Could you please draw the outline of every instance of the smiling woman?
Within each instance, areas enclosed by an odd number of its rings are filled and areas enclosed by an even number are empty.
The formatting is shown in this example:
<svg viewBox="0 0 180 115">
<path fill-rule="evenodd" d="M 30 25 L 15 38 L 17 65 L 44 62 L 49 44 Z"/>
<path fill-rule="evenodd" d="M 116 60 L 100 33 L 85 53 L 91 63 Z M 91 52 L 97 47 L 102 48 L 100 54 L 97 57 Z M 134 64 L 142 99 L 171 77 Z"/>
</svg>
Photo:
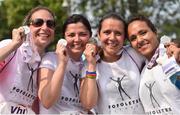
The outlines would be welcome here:
<svg viewBox="0 0 180 115">
<path fill-rule="evenodd" d="M 149 19 L 143 16 L 135 16 L 129 21 L 127 31 L 128 29 L 128 37 L 131 43 L 132 47 L 146 58 L 146 64 L 141 74 L 141 80 L 139 89 L 139 93 L 141 101 L 145 110 L 146 114 L 180 114 L 180 92 L 178 88 L 180 87 L 179 83 L 180 67 L 177 63 L 180 59 L 180 58 L 178 58 L 180 55 L 180 48 L 178 48 L 173 44 L 175 43 L 170 43 L 169 42 L 168 47 L 164 48 L 164 44 L 162 44 L 163 38 L 168 38 L 166 37 L 161 37 L 161 42 L 158 41 L 160 41 L 158 37 L 157 32 L 155 27 Z M 161 58 L 162 54 L 162 53 L 166 55 L 163 50 L 167 50 L 166 49 L 172 52 L 170 56 L 160 63 L 158 63 L 162 60 L 157 60 Z"/>
<path fill-rule="evenodd" d="M 91 27 L 88 21 L 83 15 L 77 14 L 73 14 L 72 16 L 68 17 L 68 18 L 63 25 L 63 35 L 67 43 L 65 46 L 62 42 L 64 40 L 62 40 L 58 43 L 56 48 L 56 52 L 51 52 L 46 54 L 40 66 L 39 75 L 39 89 L 38 94 L 41 102 L 40 107 L 40 114 L 87 114 L 87 110 L 82 107 L 79 97 L 79 92 L 81 81 L 81 71 L 84 63 L 82 58 L 82 54 L 84 50 L 86 45 L 92 34 L 91 29 Z"/>
<path fill-rule="evenodd" d="M 89 110 L 94 108 L 98 114 L 144 114 L 143 108 L 140 101 L 138 92 L 140 79 L 140 72 L 144 61 L 142 57 L 134 50 L 129 46 L 122 46 L 126 35 L 126 24 L 121 17 L 114 13 L 111 13 L 104 16 L 99 23 L 98 34 L 99 41 L 101 42 L 101 47 L 102 51 L 100 56 L 100 60 L 96 61 L 96 56 L 93 56 L 89 50 L 93 47 L 90 46 L 86 48 L 84 53 L 86 57 L 87 63 L 83 70 L 83 77 L 86 77 L 82 81 L 81 87 L 81 91 L 80 95 L 81 101 L 84 107 Z"/>
<path fill-rule="evenodd" d="M 39 67 L 40 62 L 45 52 L 45 48 L 53 41 L 54 37 L 54 15 L 51 10 L 46 7 L 36 7 L 31 10 L 28 14 L 24 20 L 24 26 L 17 28 L 13 29 L 12 36 L 12 40 L 4 40 L 0 42 L 0 59 L 4 64 L 0 71 L 0 114 L 35 114 L 36 110 L 33 111 L 33 104 L 37 98 L 37 70 Z M 38 19 L 42 19 L 41 24 L 37 25 L 27 23 L 31 20 L 35 20 Z M 30 30 L 29 33 L 24 30 Z M 31 36 L 27 36 L 27 34 L 30 35 Z"/>
</svg>

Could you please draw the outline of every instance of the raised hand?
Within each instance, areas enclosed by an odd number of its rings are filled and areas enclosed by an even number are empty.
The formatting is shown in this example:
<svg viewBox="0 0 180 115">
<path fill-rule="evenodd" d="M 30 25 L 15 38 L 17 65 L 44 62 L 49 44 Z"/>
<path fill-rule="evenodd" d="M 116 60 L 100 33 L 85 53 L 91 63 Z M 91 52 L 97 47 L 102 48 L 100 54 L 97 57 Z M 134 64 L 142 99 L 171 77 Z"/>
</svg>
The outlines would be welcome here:
<svg viewBox="0 0 180 115">
<path fill-rule="evenodd" d="M 58 62 L 59 60 L 62 64 L 62 62 L 67 63 L 69 58 L 66 47 L 67 43 L 65 43 L 64 38 L 63 40 L 59 40 L 58 44 L 56 46 L 56 51 L 55 51 L 58 57 Z"/>
<path fill-rule="evenodd" d="M 12 34 L 12 42 L 16 49 L 17 48 L 20 46 L 21 46 L 21 45 L 25 39 L 25 35 L 23 27 L 20 27 L 16 29 L 13 29 Z"/>
</svg>

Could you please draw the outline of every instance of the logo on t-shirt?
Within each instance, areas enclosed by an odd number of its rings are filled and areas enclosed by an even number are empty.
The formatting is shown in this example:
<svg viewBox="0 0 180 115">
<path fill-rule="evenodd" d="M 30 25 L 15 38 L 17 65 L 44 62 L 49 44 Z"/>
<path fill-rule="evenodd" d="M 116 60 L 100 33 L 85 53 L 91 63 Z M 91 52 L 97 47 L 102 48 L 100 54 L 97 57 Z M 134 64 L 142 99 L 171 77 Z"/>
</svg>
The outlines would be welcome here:
<svg viewBox="0 0 180 115">
<path fill-rule="evenodd" d="M 76 73 L 72 73 L 70 70 L 69 72 L 73 79 L 73 81 L 72 79 L 73 83 L 75 95 L 77 98 L 79 95 L 79 86 L 78 83 L 80 82 L 78 82 L 81 77 L 81 74 Z"/>
<path fill-rule="evenodd" d="M 111 76 L 110 79 L 118 83 L 118 90 L 120 94 L 122 100 L 124 101 L 124 98 L 122 94 L 123 92 L 130 100 L 131 98 L 127 93 L 122 86 L 122 81 L 125 77 L 125 74 L 122 78 L 118 77 L 117 79 L 113 79 Z"/>
<path fill-rule="evenodd" d="M 159 103 L 158 103 L 153 94 L 153 87 L 155 83 L 155 81 L 152 83 L 148 83 L 150 84 L 145 83 L 145 86 L 148 88 L 150 97 L 151 103 L 154 109 L 156 106 L 160 107 Z"/>
</svg>

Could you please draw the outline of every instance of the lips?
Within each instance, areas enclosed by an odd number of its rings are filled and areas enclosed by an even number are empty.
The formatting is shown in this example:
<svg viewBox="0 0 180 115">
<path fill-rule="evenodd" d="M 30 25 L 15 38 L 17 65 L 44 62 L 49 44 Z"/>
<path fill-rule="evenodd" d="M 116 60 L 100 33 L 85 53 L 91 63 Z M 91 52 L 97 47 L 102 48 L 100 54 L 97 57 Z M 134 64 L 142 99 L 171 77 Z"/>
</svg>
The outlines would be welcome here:
<svg viewBox="0 0 180 115">
<path fill-rule="evenodd" d="M 49 35 L 45 33 L 38 33 L 38 36 L 43 37 L 48 37 Z"/>
<path fill-rule="evenodd" d="M 80 49 L 82 48 L 82 44 L 73 44 L 71 47 L 71 48 Z"/>
<path fill-rule="evenodd" d="M 114 42 L 110 41 L 106 43 L 108 46 L 113 47 L 117 47 L 118 46 L 117 42 Z"/>
<path fill-rule="evenodd" d="M 142 52 L 149 48 L 149 44 L 147 43 L 143 43 L 145 44 L 138 45 L 138 49 L 141 53 Z"/>
</svg>

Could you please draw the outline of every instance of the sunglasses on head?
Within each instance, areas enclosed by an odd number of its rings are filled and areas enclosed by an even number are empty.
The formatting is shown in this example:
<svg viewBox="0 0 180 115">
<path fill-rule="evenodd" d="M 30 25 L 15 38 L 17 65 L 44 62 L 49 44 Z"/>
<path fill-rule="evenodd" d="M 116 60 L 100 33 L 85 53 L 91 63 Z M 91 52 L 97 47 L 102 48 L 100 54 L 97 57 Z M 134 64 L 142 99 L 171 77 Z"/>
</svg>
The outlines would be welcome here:
<svg viewBox="0 0 180 115">
<path fill-rule="evenodd" d="M 45 20 L 38 18 L 37 19 L 31 20 L 29 24 L 30 24 L 36 27 L 40 27 L 41 26 L 45 23 L 46 23 L 46 26 L 53 29 L 54 27 L 55 29 L 55 21 L 53 20 Z"/>
</svg>

